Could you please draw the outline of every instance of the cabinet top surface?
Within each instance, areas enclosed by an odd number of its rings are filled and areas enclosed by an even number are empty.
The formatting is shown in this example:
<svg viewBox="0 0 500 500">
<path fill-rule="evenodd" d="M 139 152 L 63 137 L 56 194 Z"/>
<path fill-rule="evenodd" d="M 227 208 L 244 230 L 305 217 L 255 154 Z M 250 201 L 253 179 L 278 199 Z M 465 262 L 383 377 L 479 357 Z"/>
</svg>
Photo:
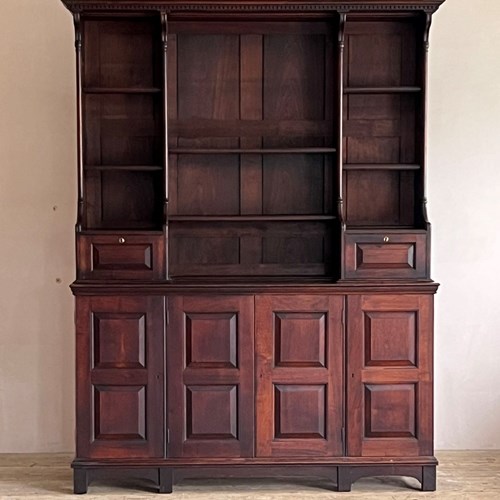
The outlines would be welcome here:
<svg viewBox="0 0 500 500">
<path fill-rule="evenodd" d="M 376 11 L 391 10 L 395 11 L 402 10 L 419 10 L 434 11 L 446 0 L 313 0 L 293 0 L 289 1 L 277 0 L 245 0 L 241 1 L 227 0 L 212 1 L 188 0 L 62 0 L 66 7 L 73 12 L 78 12 L 88 10 L 129 10 L 200 11 L 210 12 L 225 11 L 244 11 L 248 12 L 271 11 L 310 11 L 339 10 Z"/>
</svg>

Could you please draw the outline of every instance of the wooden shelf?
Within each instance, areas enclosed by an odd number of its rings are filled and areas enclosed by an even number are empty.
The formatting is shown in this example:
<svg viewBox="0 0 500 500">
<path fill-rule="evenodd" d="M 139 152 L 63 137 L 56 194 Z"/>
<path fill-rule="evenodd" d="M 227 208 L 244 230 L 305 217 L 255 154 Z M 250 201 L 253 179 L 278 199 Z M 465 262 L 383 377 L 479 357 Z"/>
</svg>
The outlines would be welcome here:
<svg viewBox="0 0 500 500">
<path fill-rule="evenodd" d="M 386 87 L 344 87 L 344 94 L 382 94 L 393 93 L 395 94 L 400 93 L 418 93 L 422 91 L 421 87 L 413 86 L 390 86 Z"/>
<path fill-rule="evenodd" d="M 84 87 L 83 92 L 87 94 L 150 94 L 161 93 L 162 89 L 158 87 L 143 88 L 139 87 L 135 88 L 104 87 Z"/>
<path fill-rule="evenodd" d="M 113 171 L 159 171 L 163 170 L 163 167 L 158 165 L 85 165 L 84 168 L 86 170 Z"/>
<path fill-rule="evenodd" d="M 169 154 L 246 154 L 329 154 L 337 152 L 335 148 L 317 147 L 313 147 L 309 148 L 281 148 L 255 149 L 233 148 L 222 149 L 214 148 L 169 148 Z"/>
<path fill-rule="evenodd" d="M 210 216 L 173 215 L 168 217 L 168 221 L 181 222 L 249 222 L 253 221 L 258 222 L 275 221 L 280 222 L 299 221 L 323 221 L 334 220 L 337 218 L 332 215 L 244 215 Z"/>
<path fill-rule="evenodd" d="M 372 234 L 375 232 L 382 232 L 390 234 L 402 234 L 411 233 L 426 234 L 427 230 L 418 228 L 414 226 L 410 225 L 373 225 L 369 226 L 365 225 L 354 225 L 347 222 L 346 231 L 353 233 L 360 234 Z"/>
<path fill-rule="evenodd" d="M 110 228 L 100 229 L 84 229 L 78 232 L 78 234 L 83 235 L 89 236 L 112 235 L 121 236 L 125 235 L 138 236 L 159 236 L 163 235 L 163 230 L 159 229 L 153 229 L 147 228 L 143 229 L 135 227 L 130 228 L 122 228 L 114 229 Z"/>
<path fill-rule="evenodd" d="M 344 170 L 418 170 L 421 168 L 420 165 L 414 164 L 344 164 L 343 167 Z"/>
<path fill-rule="evenodd" d="M 129 233 L 158 234 L 162 232 L 161 229 L 162 225 L 153 223 L 149 221 L 141 221 L 129 222 L 125 224 L 121 221 L 109 220 L 109 222 L 107 221 L 105 226 L 91 228 L 86 231 L 93 234 L 112 234 L 119 233 L 125 235 Z"/>
</svg>

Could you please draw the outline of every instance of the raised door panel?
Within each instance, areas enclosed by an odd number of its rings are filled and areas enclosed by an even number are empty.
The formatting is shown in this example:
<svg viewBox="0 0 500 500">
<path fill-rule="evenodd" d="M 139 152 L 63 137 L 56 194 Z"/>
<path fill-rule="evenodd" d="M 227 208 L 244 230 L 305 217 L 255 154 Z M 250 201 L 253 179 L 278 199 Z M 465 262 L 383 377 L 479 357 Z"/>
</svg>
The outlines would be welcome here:
<svg viewBox="0 0 500 500">
<path fill-rule="evenodd" d="M 348 454 L 352 456 L 402 456 L 433 455 L 432 431 L 432 296 L 375 296 L 358 295 L 348 297 Z"/>
<path fill-rule="evenodd" d="M 249 457 L 253 455 L 253 390 L 254 304 L 253 297 L 224 296 L 216 297 L 201 296 L 197 297 L 169 297 L 168 347 L 169 429 L 170 437 L 168 455 L 172 457 Z"/>
<path fill-rule="evenodd" d="M 256 371 L 257 389 L 256 408 L 257 456 L 337 456 L 342 454 L 342 443 L 341 439 L 343 399 L 342 395 L 343 371 L 342 367 L 343 331 L 341 322 L 343 302 L 343 297 L 323 296 L 258 296 L 256 300 Z"/>
<path fill-rule="evenodd" d="M 77 440 L 77 456 L 83 458 L 163 457 L 164 430 L 163 391 L 164 299 L 160 297 L 76 297 L 77 349 L 77 425 L 79 430 Z"/>
</svg>

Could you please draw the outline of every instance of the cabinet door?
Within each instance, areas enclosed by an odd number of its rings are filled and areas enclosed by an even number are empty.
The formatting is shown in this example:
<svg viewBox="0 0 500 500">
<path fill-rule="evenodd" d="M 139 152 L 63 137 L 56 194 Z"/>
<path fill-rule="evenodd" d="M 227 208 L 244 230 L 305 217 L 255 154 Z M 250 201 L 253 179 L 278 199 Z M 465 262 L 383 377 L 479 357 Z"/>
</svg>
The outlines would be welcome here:
<svg viewBox="0 0 500 500">
<path fill-rule="evenodd" d="M 77 456 L 95 458 L 163 457 L 164 443 L 163 378 L 164 368 L 164 299 L 160 297 L 89 297 L 84 296 L 76 298 L 77 406 Z"/>
<path fill-rule="evenodd" d="M 348 297 L 348 406 L 347 410 L 348 456 L 404 456 L 433 455 L 432 435 L 432 419 L 433 415 L 432 394 L 432 296 L 357 295 Z"/>
<path fill-rule="evenodd" d="M 257 397 L 256 401 L 257 433 L 257 455 L 262 457 L 271 456 L 337 456 L 342 454 L 343 364 L 343 339 L 342 316 L 343 298 L 334 296 L 269 296 L 256 297 L 256 343 Z"/>
<path fill-rule="evenodd" d="M 254 396 L 253 392 L 254 306 L 254 297 L 229 296 L 172 297 L 168 299 L 169 317 L 167 333 L 167 346 L 169 421 L 169 436 L 168 455 L 172 457 L 249 457 L 253 455 L 253 434 Z"/>
</svg>

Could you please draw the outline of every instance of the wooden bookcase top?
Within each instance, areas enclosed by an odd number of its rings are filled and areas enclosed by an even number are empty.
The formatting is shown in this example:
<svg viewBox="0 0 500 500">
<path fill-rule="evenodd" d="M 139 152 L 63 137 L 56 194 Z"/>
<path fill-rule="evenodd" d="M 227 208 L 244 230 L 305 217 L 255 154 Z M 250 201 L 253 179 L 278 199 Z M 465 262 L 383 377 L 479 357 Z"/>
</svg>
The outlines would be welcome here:
<svg viewBox="0 0 500 500">
<path fill-rule="evenodd" d="M 446 0 L 345 0 L 283 1 L 278 0 L 268 1 L 258 0 L 230 1 L 170 0 L 61 0 L 71 12 L 92 11 L 121 10 L 181 12 L 186 11 L 219 12 L 279 12 L 352 11 L 391 11 L 422 10 L 433 13 Z"/>
</svg>

